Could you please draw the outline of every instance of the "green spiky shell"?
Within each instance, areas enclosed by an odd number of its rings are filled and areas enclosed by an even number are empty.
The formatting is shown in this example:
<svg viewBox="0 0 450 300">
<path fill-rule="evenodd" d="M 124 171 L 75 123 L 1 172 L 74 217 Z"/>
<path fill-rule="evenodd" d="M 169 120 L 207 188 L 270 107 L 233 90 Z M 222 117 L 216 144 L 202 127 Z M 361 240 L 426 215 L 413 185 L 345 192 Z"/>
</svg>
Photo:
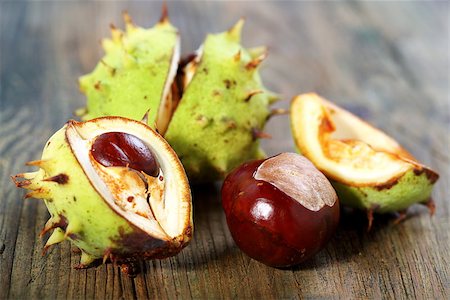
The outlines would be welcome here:
<svg viewBox="0 0 450 300">
<path fill-rule="evenodd" d="M 324 135 L 318 128 L 336 128 L 340 126 L 331 124 L 329 115 L 343 114 L 344 110 L 313 93 L 295 96 L 292 101 L 290 113 L 292 134 L 298 151 L 309 159 L 329 178 L 337 193 L 342 204 L 348 206 L 371 212 L 383 213 L 402 212 L 413 204 L 418 203 L 426 204 L 430 199 L 433 186 L 440 176 L 435 172 L 419 163 L 405 150 L 392 139 L 377 129 L 372 129 L 368 132 L 366 128 L 373 128 L 362 120 L 346 111 L 344 115 L 347 120 L 353 120 L 342 124 L 358 133 L 356 138 L 369 145 L 375 145 L 373 149 L 384 147 L 389 150 L 378 150 L 395 156 L 396 160 L 400 161 L 408 166 L 403 173 L 393 175 L 390 179 L 383 182 L 373 182 L 359 183 L 351 182 L 340 173 L 331 173 L 330 168 L 323 159 L 318 158 L 323 150 L 319 144 Z M 312 103 L 315 110 L 307 110 L 307 106 L 302 103 Z M 351 140 L 353 136 L 349 134 L 345 137 Z M 349 163 L 343 159 L 342 164 Z M 341 115 L 341 123 L 345 119 Z"/>
<path fill-rule="evenodd" d="M 167 19 L 163 19 L 152 28 L 146 29 L 133 25 L 128 17 L 124 17 L 127 24 L 126 33 L 112 27 L 112 39 L 104 39 L 102 43 L 105 54 L 92 73 L 82 76 L 79 80 L 80 88 L 87 98 L 87 105 L 85 111 L 81 111 L 83 121 L 103 116 L 118 116 L 141 120 L 149 109 L 148 125 L 154 129 L 162 99 L 166 82 L 170 72 L 171 64 L 179 40 L 177 29 L 171 25 Z"/>
<path fill-rule="evenodd" d="M 41 234 L 54 230 L 47 242 L 45 248 L 68 239 L 83 252 L 79 268 L 84 268 L 97 259 L 125 262 L 149 258 L 162 258 L 174 255 L 186 245 L 173 240 L 167 241 L 154 238 L 137 227 L 115 212 L 100 195 L 89 180 L 73 153 L 66 136 L 67 123 L 63 128 L 56 132 L 49 140 L 44 148 L 41 160 L 28 163 L 29 165 L 40 166 L 39 171 L 20 174 L 14 178 L 24 178 L 23 182 L 15 180 L 17 186 L 31 190 L 25 198 L 38 198 L 43 199 L 51 216 Z"/>
<path fill-rule="evenodd" d="M 403 211 L 415 203 L 426 203 L 430 198 L 435 180 L 430 178 L 425 172 L 420 175 L 416 175 L 412 169 L 406 173 L 392 185 L 384 187 L 354 187 L 335 181 L 331 181 L 338 194 L 342 204 L 352 207 L 365 210 L 371 210 L 378 213 L 383 213 Z"/>
<path fill-rule="evenodd" d="M 276 100 L 275 96 L 263 87 L 257 68 L 266 54 L 265 48 L 244 49 L 240 44 L 240 35 L 243 24 L 242 19 L 230 30 L 221 34 L 209 35 L 203 45 L 203 54 L 195 73 L 170 121 L 165 137 L 180 157 L 191 181 L 211 181 L 222 178 L 234 167 L 247 160 L 260 158 L 264 155 L 259 146 L 258 139 L 268 117 L 270 103 Z M 113 28 L 113 39 L 104 41 L 105 56 L 93 72 L 80 78 L 80 86 L 88 98 L 87 112 L 82 119 L 87 120 L 98 116 L 117 115 L 139 120 L 149 110 L 148 125 L 153 126 L 162 100 L 161 96 L 167 77 L 170 59 L 176 40 L 176 29 L 166 20 L 153 28 L 146 30 L 127 24 L 127 33 L 123 34 Z M 163 134 L 166 128 L 158 128 Z"/>
<path fill-rule="evenodd" d="M 438 178 L 436 174 L 427 172 L 425 169 L 420 173 L 417 169 L 408 171 L 393 182 L 389 184 L 378 186 L 353 186 L 328 178 L 335 189 L 341 204 L 350 207 L 367 211 L 372 211 L 378 213 L 385 213 L 400 212 L 405 210 L 412 205 L 417 203 L 426 204 L 430 201 L 432 192 L 434 185 Z M 298 153 L 303 154 L 297 146 L 295 149 Z M 320 170 L 326 174 L 327 171 Z"/>
<path fill-rule="evenodd" d="M 392 183 L 380 186 L 353 186 L 328 178 L 338 194 L 341 204 L 350 207 L 367 211 L 371 211 L 379 213 L 385 213 L 400 212 L 405 210 L 412 205 L 418 203 L 425 204 L 430 201 L 433 187 L 437 179 L 436 175 L 428 173 L 424 171 L 418 174 L 418 170 L 409 170 L 399 178 Z M 303 154 L 297 146 L 296 151 L 301 154 Z"/>
<path fill-rule="evenodd" d="M 240 33 L 243 22 L 239 21 L 230 31 L 208 35 L 202 47 L 202 54 L 194 75 L 184 92 L 181 100 L 171 120 L 165 137 L 179 156 L 191 180 L 198 181 L 209 181 L 221 178 L 239 164 L 248 160 L 260 158 L 263 154 L 259 147 L 258 139 L 254 132 L 262 130 L 269 115 L 269 105 L 275 98 L 263 87 L 258 71 L 258 64 L 266 53 L 262 52 L 252 53 L 240 45 Z"/>
</svg>

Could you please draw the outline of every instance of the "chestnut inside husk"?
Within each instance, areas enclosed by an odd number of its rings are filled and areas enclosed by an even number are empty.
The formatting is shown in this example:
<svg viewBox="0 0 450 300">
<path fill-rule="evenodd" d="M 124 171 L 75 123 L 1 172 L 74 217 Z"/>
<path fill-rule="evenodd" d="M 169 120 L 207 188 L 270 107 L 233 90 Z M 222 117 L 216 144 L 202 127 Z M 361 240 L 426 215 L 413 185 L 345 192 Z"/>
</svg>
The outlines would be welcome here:
<svg viewBox="0 0 450 300">
<path fill-rule="evenodd" d="M 91 153 L 95 159 L 105 167 L 117 166 L 128 167 L 147 174 L 154 177 L 158 176 L 159 170 L 159 166 L 154 155 L 145 143 L 137 137 L 133 135 L 121 132 L 108 132 L 102 134 L 95 139 L 91 149 Z"/>
</svg>

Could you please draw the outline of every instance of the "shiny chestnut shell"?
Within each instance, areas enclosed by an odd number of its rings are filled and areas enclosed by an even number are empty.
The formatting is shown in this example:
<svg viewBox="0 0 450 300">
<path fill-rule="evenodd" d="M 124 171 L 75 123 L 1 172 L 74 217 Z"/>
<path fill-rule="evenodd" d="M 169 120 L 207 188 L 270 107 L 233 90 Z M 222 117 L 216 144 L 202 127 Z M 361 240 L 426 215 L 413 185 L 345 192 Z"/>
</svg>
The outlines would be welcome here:
<svg viewBox="0 0 450 300">
<path fill-rule="evenodd" d="M 324 187 L 327 195 L 334 195 L 335 199 L 329 199 L 335 202 L 332 206 L 325 205 L 317 211 L 312 210 L 306 207 L 269 182 L 255 179 L 255 175 L 258 168 L 265 160 L 259 160 L 243 164 L 227 176 L 222 187 L 222 202 L 228 225 L 233 238 L 239 248 L 249 256 L 267 265 L 275 267 L 289 267 L 300 263 L 308 259 L 322 249 L 333 235 L 337 227 L 339 219 L 339 202 L 333 188 L 324 176 Z M 312 172 L 310 167 L 304 172 Z M 286 167 L 280 164 L 279 168 Z M 302 155 L 301 159 L 307 160 Z M 299 155 L 290 153 L 289 155 Z M 314 168 L 316 172 L 320 172 Z"/>
<path fill-rule="evenodd" d="M 96 138 L 91 148 L 91 153 L 95 160 L 106 167 L 119 166 L 124 167 L 128 167 L 135 170 L 144 172 L 150 176 L 157 177 L 159 173 L 159 166 L 154 154 L 144 142 L 136 136 L 122 132 L 108 132 L 100 135 Z"/>
</svg>

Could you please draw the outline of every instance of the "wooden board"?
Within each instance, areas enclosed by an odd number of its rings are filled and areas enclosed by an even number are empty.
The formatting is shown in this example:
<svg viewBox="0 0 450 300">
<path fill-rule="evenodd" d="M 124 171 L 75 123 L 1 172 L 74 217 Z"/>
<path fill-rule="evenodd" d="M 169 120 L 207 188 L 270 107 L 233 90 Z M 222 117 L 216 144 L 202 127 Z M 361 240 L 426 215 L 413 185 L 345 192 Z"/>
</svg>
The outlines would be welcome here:
<svg viewBox="0 0 450 300">
<path fill-rule="evenodd" d="M 45 256 L 41 255 L 44 242 L 38 236 L 48 216 L 44 203 L 36 200 L 23 200 L 24 191 L 15 188 L 8 176 L 28 169 L 23 163 L 39 158 L 44 142 L 71 117 L 74 110 L 84 105 L 84 97 L 79 93 L 76 81 L 79 76 L 90 71 L 102 54 L 98 40 L 107 35 L 110 22 L 122 26 L 121 11 L 127 9 L 139 25 L 150 26 L 159 18 L 161 4 L 156 2 L 69 2 L 46 1 L 32 2 L 0 1 L 0 298 L 333 298 L 446 298 L 450 297 L 449 180 L 449 6 L 447 1 L 423 2 L 281 2 L 168 2 L 172 22 L 180 28 L 183 53 L 189 53 L 200 45 L 206 33 L 222 31 L 230 26 L 241 16 L 245 16 L 244 44 L 248 46 L 269 45 L 270 53 L 263 70 L 263 76 L 268 87 L 280 93 L 283 100 L 276 106 L 287 108 L 291 97 L 300 92 L 316 91 L 347 108 L 388 132 L 422 161 L 442 174 L 433 194 L 437 207 L 436 214 L 431 218 L 424 206 L 412 206 L 407 219 L 399 225 L 393 225 L 393 217 L 377 215 L 373 230 L 367 234 L 365 214 L 349 212 L 343 214 L 338 232 L 326 248 L 310 261 L 298 267 L 285 270 L 273 269 L 248 258 L 234 244 L 227 227 L 220 202 L 220 183 L 193 187 L 196 232 L 192 244 L 175 258 L 141 263 L 143 272 L 134 279 L 124 276 L 111 264 L 85 270 L 73 270 L 80 257 L 67 242 L 55 247 Z M 294 150 L 287 117 L 278 117 L 269 122 L 266 129 L 274 138 L 263 143 L 268 154 Z"/>
</svg>

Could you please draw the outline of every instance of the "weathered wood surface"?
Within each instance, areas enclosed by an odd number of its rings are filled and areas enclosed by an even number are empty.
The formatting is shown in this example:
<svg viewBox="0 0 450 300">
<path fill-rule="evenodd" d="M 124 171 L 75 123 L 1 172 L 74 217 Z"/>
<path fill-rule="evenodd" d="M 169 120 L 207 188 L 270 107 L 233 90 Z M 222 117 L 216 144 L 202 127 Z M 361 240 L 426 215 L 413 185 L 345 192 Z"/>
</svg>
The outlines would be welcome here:
<svg viewBox="0 0 450 300">
<path fill-rule="evenodd" d="M 409 212 L 409 218 L 395 227 L 391 217 L 377 216 L 373 230 L 367 234 L 364 214 L 347 212 L 343 216 L 339 230 L 326 249 L 301 267 L 285 270 L 269 268 L 243 255 L 235 246 L 228 231 L 220 203 L 219 184 L 194 187 L 196 233 L 192 244 L 175 258 L 142 263 L 143 272 L 133 279 L 121 275 L 117 267 L 110 265 L 80 271 L 70 268 L 79 261 L 79 254 L 73 253 L 69 242 L 55 247 L 45 256 L 40 255 L 44 242 L 38 235 L 48 216 L 44 204 L 38 201 L 22 200 L 24 192 L 15 188 L 8 176 L 26 170 L 24 162 L 38 158 L 46 139 L 70 118 L 74 110 L 84 104 L 84 98 L 78 91 L 76 77 L 91 70 L 102 53 L 98 41 L 108 34 L 109 22 L 120 24 L 121 11 L 127 9 L 138 24 L 149 26 L 158 19 L 161 3 L 107 1 L 103 2 L 41 1 L 30 3 L 15 1 L 0 1 L 0 278 L 0 298 L 279 298 L 450 298 L 449 147 L 449 2 L 347 2 L 343 3 L 281 2 L 217 2 L 169 3 L 170 17 L 181 30 L 183 53 L 196 49 L 208 31 L 222 31 L 243 15 L 248 19 L 243 41 L 248 46 L 269 45 L 271 52 L 262 74 L 270 88 L 280 92 L 284 100 L 277 105 L 286 108 L 291 97 L 299 92 L 316 91 L 357 113 L 388 132 L 422 161 L 439 171 L 441 178 L 433 192 L 438 211 L 431 219 L 424 207 L 414 206 Z M 275 137 L 263 143 L 269 154 L 293 150 L 287 117 L 280 117 L 269 122 L 266 130 Z"/>
</svg>

